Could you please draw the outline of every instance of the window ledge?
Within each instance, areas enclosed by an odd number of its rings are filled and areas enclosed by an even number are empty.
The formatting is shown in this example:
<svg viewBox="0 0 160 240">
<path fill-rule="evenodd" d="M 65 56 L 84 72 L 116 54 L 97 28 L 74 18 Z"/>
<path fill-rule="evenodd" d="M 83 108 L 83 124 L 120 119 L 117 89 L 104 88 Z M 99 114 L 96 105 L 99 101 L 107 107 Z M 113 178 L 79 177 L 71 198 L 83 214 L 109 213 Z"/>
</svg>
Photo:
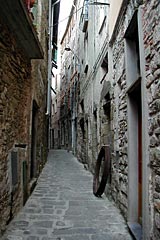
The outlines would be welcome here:
<svg viewBox="0 0 160 240">
<path fill-rule="evenodd" d="M 13 1 L 9 0 L 6 0 L 1 2 L 0 13 L 0 15 L 5 24 L 8 26 L 9 30 L 15 34 L 18 43 L 24 50 L 24 51 L 28 58 L 33 59 L 42 59 L 43 57 L 43 51 L 36 32 L 31 19 L 24 4 L 23 0 L 15 0 L 13 5 Z"/>
</svg>

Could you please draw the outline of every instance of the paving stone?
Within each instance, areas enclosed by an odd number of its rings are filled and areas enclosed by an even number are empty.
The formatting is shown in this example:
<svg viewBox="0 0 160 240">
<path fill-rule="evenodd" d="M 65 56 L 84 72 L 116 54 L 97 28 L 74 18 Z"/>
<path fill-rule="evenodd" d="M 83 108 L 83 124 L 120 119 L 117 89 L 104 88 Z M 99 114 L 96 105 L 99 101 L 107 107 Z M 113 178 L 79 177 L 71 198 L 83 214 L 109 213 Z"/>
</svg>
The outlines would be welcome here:
<svg viewBox="0 0 160 240">
<path fill-rule="evenodd" d="M 59 238 L 55 238 L 51 237 L 53 238 L 49 237 L 42 237 L 42 240 L 62 240 L 61 238 L 57 239 Z"/>
<path fill-rule="evenodd" d="M 66 206 L 60 206 L 61 209 L 66 209 L 68 207 Z M 59 209 L 59 206 L 55 206 L 55 209 Z"/>
<path fill-rule="evenodd" d="M 107 234 L 101 234 L 93 235 L 91 239 L 92 240 L 129 240 L 132 238 L 125 236 L 127 235 L 123 235 L 119 233 L 120 234 L 111 234 L 107 233 L 109 234 L 105 233 Z"/>
<path fill-rule="evenodd" d="M 13 221 L 12 225 L 11 225 L 9 230 L 14 231 L 24 230 L 29 226 L 29 222 L 28 221 L 24 221 L 22 220 L 20 221 Z"/>
<path fill-rule="evenodd" d="M 29 240 L 39 240 L 39 237 L 35 236 L 30 236 L 26 239 Z"/>
<path fill-rule="evenodd" d="M 4 240 L 23 240 L 23 237 L 18 236 L 14 235 L 15 236 L 11 235 L 6 236 L 8 237 L 4 237 Z"/>
<path fill-rule="evenodd" d="M 87 236 L 82 234 L 80 235 L 75 235 L 71 236 L 73 235 L 69 236 L 64 236 L 52 239 L 53 240 L 90 240 L 91 239 L 90 236 Z"/>
<path fill-rule="evenodd" d="M 53 221 L 36 221 L 38 222 L 34 222 L 33 225 L 33 226 L 38 227 L 48 228 L 52 228 L 53 224 Z"/>
<path fill-rule="evenodd" d="M 35 209 L 37 208 L 28 208 L 24 209 L 24 212 L 27 213 L 40 213 L 41 211 L 41 209 L 39 208 Z"/>
<path fill-rule="evenodd" d="M 42 211 L 44 212 L 42 213 L 48 214 L 52 214 L 53 216 L 54 210 L 50 208 L 45 208 L 43 207 Z"/>
<path fill-rule="evenodd" d="M 22 233 L 25 235 L 30 235 L 32 233 L 28 230 L 26 230 Z"/>
<path fill-rule="evenodd" d="M 97 233 L 97 229 L 93 228 L 87 228 L 83 227 L 85 228 L 76 228 L 64 229 L 54 230 L 53 235 L 74 235 L 81 234 L 79 235 L 83 234 L 88 235 L 88 234 L 90 235 L 96 233 Z"/>
<path fill-rule="evenodd" d="M 65 223 L 61 221 L 57 221 L 59 222 L 56 222 L 56 226 L 63 226 L 61 227 L 65 226 Z"/>
<path fill-rule="evenodd" d="M 128 232 L 125 222 L 118 209 L 114 206 L 113 202 L 109 201 L 104 195 L 102 198 L 96 198 L 92 193 L 92 186 L 93 176 L 87 171 L 83 167 L 72 154 L 62 150 L 50 151 L 48 160 L 40 176 L 35 189 L 24 207 L 15 219 L 10 224 L 2 240 L 104 240 L 130 240 L 132 239 Z M 56 152 L 56 160 L 54 157 Z"/>
<path fill-rule="evenodd" d="M 54 212 L 58 215 L 60 215 L 64 214 L 64 211 L 63 211 L 59 209 L 58 209 Z"/>
<path fill-rule="evenodd" d="M 45 229 L 36 229 L 37 234 L 40 235 L 47 235 L 47 230 Z"/>
</svg>

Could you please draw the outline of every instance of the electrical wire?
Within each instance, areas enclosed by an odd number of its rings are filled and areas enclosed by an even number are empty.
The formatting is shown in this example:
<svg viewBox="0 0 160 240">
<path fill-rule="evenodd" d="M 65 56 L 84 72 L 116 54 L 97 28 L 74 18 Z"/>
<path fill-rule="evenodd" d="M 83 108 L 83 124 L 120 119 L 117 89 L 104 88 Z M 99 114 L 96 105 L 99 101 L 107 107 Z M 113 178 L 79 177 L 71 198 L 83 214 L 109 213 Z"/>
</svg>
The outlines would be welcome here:
<svg viewBox="0 0 160 240">
<path fill-rule="evenodd" d="M 52 4 L 55 5 L 60 2 L 61 2 L 61 0 L 58 0 Z"/>
<path fill-rule="evenodd" d="M 86 4 L 87 7 L 88 4 L 94 6 L 95 2 L 91 2 L 93 1 L 89 2 L 85 4 L 74 12 L 73 12 L 72 16 L 78 12 L 82 9 L 83 9 Z M 53 27 L 63 22 L 69 18 L 70 16 L 71 15 L 68 16 L 57 23 L 56 23 L 50 27 Z M 107 4 L 98 2 L 97 3 L 96 5 L 101 5 L 99 6 L 103 5 L 108 6 L 110 5 L 106 3 Z"/>
<path fill-rule="evenodd" d="M 68 16 L 57 23 L 56 23 L 50 27 L 53 27 L 63 22 L 69 18 L 70 16 L 71 15 Z M 83 7 L 82 7 L 78 9 L 74 12 L 73 12 L 72 16 L 81 10 Z"/>
</svg>

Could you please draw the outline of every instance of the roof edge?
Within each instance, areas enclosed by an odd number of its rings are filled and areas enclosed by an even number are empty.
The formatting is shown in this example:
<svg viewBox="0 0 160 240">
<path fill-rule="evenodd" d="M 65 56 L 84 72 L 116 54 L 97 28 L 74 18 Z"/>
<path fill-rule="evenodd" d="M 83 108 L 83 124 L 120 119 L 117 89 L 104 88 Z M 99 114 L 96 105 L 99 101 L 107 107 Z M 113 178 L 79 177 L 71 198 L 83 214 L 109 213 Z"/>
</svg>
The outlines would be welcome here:
<svg viewBox="0 0 160 240">
<path fill-rule="evenodd" d="M 74 12 L 75 6 L 76 6 L 78 1 L 76 0 L 74 0 L 72 4 L 72 6 L 69 17 L 66 28 L 61 41 L 60 44 L 62 44 L 66 36 L 70 23 Z"/>
</svg>

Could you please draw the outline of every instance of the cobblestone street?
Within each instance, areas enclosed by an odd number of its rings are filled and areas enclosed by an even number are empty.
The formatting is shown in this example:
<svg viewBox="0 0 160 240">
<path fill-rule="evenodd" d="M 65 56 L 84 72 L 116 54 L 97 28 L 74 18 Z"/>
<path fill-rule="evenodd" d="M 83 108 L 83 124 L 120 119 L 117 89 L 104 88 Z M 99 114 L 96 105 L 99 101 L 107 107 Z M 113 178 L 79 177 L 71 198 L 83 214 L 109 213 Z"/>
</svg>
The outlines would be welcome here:
<svg viewBox="0 0 160 240">
<path fill-rule="evenodd" d="M 129 234 L 124 220 L 120 214 L 119 210 L 105 197 L 101 198 L 96 198 L 92 192 L 92 177 L 91 173 L 85 170 L 82 164 L 78 162 L 76 158 L 72 154 L 62 150 L 50 151 L 48 161 L 40 176 L 36 187 L 26 204 L 15 219 L 10 223 L 6 232 L 2 239 L 5 240 L 130 240 L 132 239 Z"/>
</svg>

